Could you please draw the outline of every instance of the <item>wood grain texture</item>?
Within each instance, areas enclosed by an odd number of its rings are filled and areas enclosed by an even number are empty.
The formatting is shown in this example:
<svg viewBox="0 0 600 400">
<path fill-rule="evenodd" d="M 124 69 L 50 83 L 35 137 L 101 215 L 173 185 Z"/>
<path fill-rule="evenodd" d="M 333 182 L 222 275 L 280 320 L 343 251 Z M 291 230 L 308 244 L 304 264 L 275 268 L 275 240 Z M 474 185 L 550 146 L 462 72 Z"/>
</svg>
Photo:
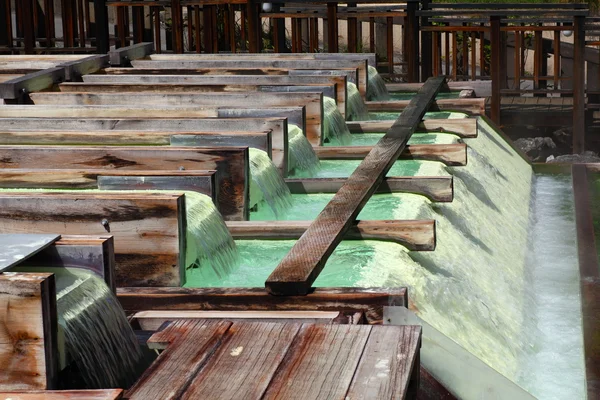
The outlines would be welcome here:
<svg viewBox="0 0 600 400">
<path fill-rule="evenodd" d="M 286 357 L 275 374 L 263 399 L 317 399 L 344 398 L 358 364 L 372 327 L 368 326 L 342 325 L 303 325 L 299 332 Z"/>
<path fill-rule="evenodd" d="M 409 176 L 407 177 L 386 177 L 378 187 L 375 193 L 411 193 L 423 195 L 432 201 L 441 202 L 451 202 L 453 199 L 453 176 L 427 177 L 417 177 Z M 336 193 L 342 186 L 346 179 L 344 178 L 315 178 L 293 179 L 287 178 L 286 182 L 289 188 L 292 193 L 306 194 L 315 193 Z"/>
<path fill-rule="evenodd" d="M 56 330 L 56 296 L 54 275 L 47 273 L 19 273 L 7 272 L 0 275 L 0 366 L 0 391 L 43 389 L 50 389 L 55 388 L 58 371 L 58 356 Z"/>
<path fill-rule="evenodd" d="M 183 281 L 185 238 L 182 231 L 184 222 L 184 194 L 129 194 L 121 193 L 113 194 L 42 192 L 2 192 L 0 196 L 0 232 L 26 232 L 55 233 L 74 235 L 111 235 L 115 237 L 116 280 L 117 286 L 179 286 Z M 108 227 L 101 224 L 105 218 L 108 222 Z"/>
<path fill-rule="evenodd" d="M 174 349 L 163 352 L 143 374 L 134 385 L 126 393 L 126 398 L 143 400 L 152 399 L 180 399 L 192 380 L 220 345 L 224 335 L 231 326 L 230 322 L 220 321 L 188 320 L 186 321 L 178 321 L 150 338 L 148 343 L 163 346 L 172 342 Z"/>
<path fill-rule="evenodd" d="M 389 325 L 384 326 L 373 326 L 359 365 L 345 398 L 356 399 L 390 400 L 407 398 L 409 382 L 419 374 L 419 352 L 421 345 L 421 326 L 394 326 L 391 330 Z"/>
<path fill-rule="evenodd" d="M 384 306 L 408 306 L 407 293 L 406 288 L 315 288 L 309 295 L 283 297 L 269 295 L 263 288 L 172 288 L 118 288 L 117 292 L 119 300 L 126 311 L 131 312 L 153 310 L 209 310 L 232 311 L 258 310 L 267 311 L 286 311 L 290 310 L 360 312 L 364 313 L 369 324 L 375 324 L 382 323 Z"/>
<path fill-rule="evenodd" d="M 430 110 L 431 111 L 463 112 L 472 115 L 485 115 L 485 98 L 475 98 L 473 99 L 440 99 L 435 101 Z M 402 111 L 408 106 L 409 102 L 408 100 L 400 100 L 396 101 L 366 101 L 367 108 L 370 112 L 385 111 Z"/>
<path fill-rule="evenodd" d="M 283 360 L 301 325 L 297 323 L 238 322 L 233 324 L 229 329 L 228 333 L 232 338 L 223 343 L 204 368 L 193 380 L 182 399 L 199 399 L 204 398 L 228 400 L 238 398 L 257 399 L 262 397 L 279 365 Z M 233 379 L 222 379 L 229 375 Z"/>
<path fill-rule="evenodd" d="M 106 118 L 123 119 L 160 118 L 164 119 L 177 118 L 208 118 L 217 117 L 217 110 L 213 108 L 194 108 L 170 106 L 155 108 L 144 106 L 133 105 L 117 107 L 113 106 L 77 105 L 68 105 L 64 106 L 58 105 L 6 105 L 0 108 L 0 118 Z"/>
<path fill-rule="evenodd" d="M 409 139 L 445 82 L 445 77 L 429 78 L 422 90 L 418 92 L 393 126 L 369 153 L 329 203 L 268 278 L 265 284 L 268 291 L 272 294 L 286 295 L 307 294 L 312 284 L 324 267 L 328 258 L 381 182 L 388 171 L 404 149 Z"/>
<path fill-rule="evenodd" d="M 473 138 L 477 137 L 477 119 L 473 118 L 466 118 L 462 119 L 435 119 L 425 120 L 420 123 L 417 129 L 418 131 L 431 132 L 448 133 L 456 135 L 462 138 Z M 394 121 L 347 121 L 348 130 L 352 133 L 362 133 L 385 132 L 391 127 Z"/>
<path fill-rule="evenodd" d="M 436 248 L 435 220 L 374 220 L 372 221 L 356 221 L 345 234 L 344 240 L 373 240 L 390 241 L 400 244 L 413 251 L 431 251 Z M 310 226 L 311 221 L 229 221 L 227 225 L 234 239 L 299 239 Z"/>
<path fill-rule="evenodd" d="M 118 400 L 122 398 L 123 390 L 121 389 L 100 389 L 96 390 L 56 390 L 11 392 L 0 392 L 0 398 L 8 400 L 8 399 L 17 400 Z"/>
<path fill-rule="evenodd" d="M 111 169 L 134 170 L 178 170 L 182 168 L 192 170 L 218 170 L 217 180 L 219 209 L 226 219 L 235 220 L 247 219 L 248 205 L 249 160 L 247 148 L 190 148 L 170 146 L 158 147 L 145 146 L 133 147 L 100 147 L 38 146 L 0 146 L 0 168 L 21 169 Z"/>
</svg>

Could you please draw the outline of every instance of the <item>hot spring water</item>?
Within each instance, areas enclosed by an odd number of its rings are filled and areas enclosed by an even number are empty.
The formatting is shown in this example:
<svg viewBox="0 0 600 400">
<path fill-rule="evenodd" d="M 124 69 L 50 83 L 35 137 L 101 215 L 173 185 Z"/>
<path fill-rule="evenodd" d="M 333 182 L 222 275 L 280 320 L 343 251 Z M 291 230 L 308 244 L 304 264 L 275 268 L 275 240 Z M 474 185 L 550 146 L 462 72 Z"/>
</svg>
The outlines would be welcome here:
<svg viewBox="0 0 600 400">
<path fill-rule="evenodd" d="M 345 121 L 344 117 L 338 109 L 335 100 L 326 96 L 323 98 L 324 118 L 324 142 L 328 142 L 337 145 L 346 145 L 350 143 L 352 138 Z"/>
<path fill-rule="evenodd" d="M 289 171 L 295 170 L 306 171 L 309 173 L 313 173 L 320 168 L 320 164 L 319 159 L 301 128 L 293 124 L 288 124 L 288 157 Z"/>
<path fill-rule="evenodd" d="M 364 120 L 368 118 L 368 110 L 356 85 L 351 82 L 347 82 L 347 99 L 349 116 L 348 120 Z"/>
<path fill-rule="evenodd" d="M 376 68 L 368 65 L 368 84 L 367 99 L 371 101 L 382 101 L 389 100 L 389 94 L 385 85 L 385 83 L 379 74 Z"/>
<path fill-rule="evenodd" d="M 253 148 L 249 149 L 251 183 L 250 181 L 250 204 L 255 205 L 264 200 L 276 215 L 290 206 L 290 198 L 291 194 L 287 185 L 274 164 L 271 160 L 266 152 Z"/>
</svg>

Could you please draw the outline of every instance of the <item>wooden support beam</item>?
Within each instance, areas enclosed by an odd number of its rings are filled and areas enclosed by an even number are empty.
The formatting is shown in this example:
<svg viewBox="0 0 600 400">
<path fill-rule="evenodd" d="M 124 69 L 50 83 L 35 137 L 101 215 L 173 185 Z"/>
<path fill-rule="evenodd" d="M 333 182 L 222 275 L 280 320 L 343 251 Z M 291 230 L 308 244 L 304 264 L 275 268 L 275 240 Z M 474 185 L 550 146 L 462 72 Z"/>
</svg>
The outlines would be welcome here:
<svg viewBox="0 0 600 400">
<path fill-rule="evenodd" d="M 151 42 L 145 42 L 115 49 L 108 51 L 109 61 L 111 66 L 126 66 L 130 65 L 131 61 L 148 56 L 153 52 L 153 48 L 154 44 Z"/>
<path fill-rule="evenodd" d="M 421 145 L 407 145 L 398 158 L 398 160 L 407 159 L 434 161 L 438 161 L 450 166 L 463 166 L 467 164 L 467 146 L 463 143 L 457 144 L 443 144 Z M 320 147 L 313 147 L 316 153 L 321 160 L 332 159 L 341 160 L 345 159 L 350 160 L 364 159 L 375 146 L 324 146 Z"/>
<path fill-rule="evenodd" d="M 65 69 L 61 67 L 55 67 L 53 68 L 47 69 L 27 74 L 4 82 L 0 83 L 0 99 L 11 100 L 18 100 L 32 92 L 49 88 L 56 83 L 64 81 L 65 77 Z"/>
<path fill-rule="evenodd" d="M 81 77 L 84 75 L 94 73 L 108 65 L 108 55 L 92 55 L 94 56 L 85 57 L 79 60 L 70 61 L 59 64 L 58 67 L 61 67 L 65 69 L 65 81 L 81 81 Z"/>
<path fill-rule="evenodd" d="M 0 371 L 0 391 L 4 391 L 44 389 L 55 389 L 57 385 L 59 363 L 57 337 L 56 293 L 54 275 L 47 273 L 21 273 L 8 272 L 0 274 L 0 318 L 2 329 L 0 329 L 0 357 L 2 364 Z"/>
<path fill-rule="evenodd" d="M 446 82 L 444 77 L 429 79 L 422 89 L 418 92 L 393 126 L 370 152 L 304 234 L 269 277 L 265 284 L 268 291 L 272 294 L 282 295 L 307 294 L 333 251 L 342 239 L 366 203 L 377 188 L 393 164 L 401 154 L 412 134 L 433 102 L 437 94 Z"/>
<path fill-rule="evenodd" d="M 106 5 L 106 0 L 94 0 L 94 27 L 96 39 L 95 44 L 97 53 L 104 54 L 108 53 L 110 49 L 109 23 L 108 12 Z"/>
<path fill-rule="evenodd" d="M 435 100 L 429 111 L 463 112 L 472 115 L 485 115 L 485 98 L 471 98 L 467 99 L 445 99 Z M 408 105 L 410 101 L 408 100 L 398 100 L 396 101 L 370 101 L 366 102 L 367 107 L 370 112 L 385 111 L 391 112 L 404 110 Z"/>
<path fill-rule="evenodd" d="M 146 106 L 141 106 L 133 105 L 120 107 L 108 106 L 80 106 L 38 105 L 34 106 L 28 105 L 5 105 L 0 108 L 0 118 L 113 118 L 117 119 L 146 118 L 213 118 L 218 116 L 216 109 L 212 108 L 205 109 L 199 108 L 164 107 L 163 113 L 158 114 L 158 107 L 153 108 Z"/>
<path fill-rule="evenodd" d="M 453 199 L 453 176 L 433 177 L 410 177 L 386 177 L 379 186 L 375 193 L 394 193 L 398 192 L 411 193 L 422 195 L 435 202 L 451 202 Z M 342 187 L 345 182 L 346 178 L 317 178 L 305 179 L 286 179 L 286 183 L 292 193 L 308 194 L 313 193 L 335 193 Z"/>
<path fill-rule="evenodd" d="M 466 118 L 462 119 L 435 119 L 425 120 L 420 123 L 417 129 L 420 132 L 431 132 L 448 133 L 456 135 L 462 138 L 473 138 L 477 137 L 477 127 L 478 129 L 477 119 L 473 118 Z M 349 121 L 346 123 L 351 133 L 362 133 L 385 132 L 393 125 L 394 121 Z"/>
<path fill-rule="evenodd" d="M 407 291 L 404 287 L 396 288 L 315 288 L 309 295 L 284 297 L 270 295 L 262 288 L 125 288 L 117 288 L 117 295 L 124 309 L 128 312 L 155 310 L 165 310 L 246 311 L 250 310 L 259 311 L 341 311 L 363 312 L 369 324 L 381 324 L 383 317 L 383 308 L 389 306 L 401 306 L 408 307 Z"/>
<path fill-rule="evenodd" d="M 584 58 L 585 48 L 585 17 L 577 16 L 574 19 L 573 29 L 574 33 L 574 55 L 573 62 L 575 66 L 573 73 L 573 154 L 582 154 L 585 150 L 585 137 L 586 133 L 585 112 L 585 67 L 584 69 L 585 62 Z"/>
<path fill-rule="evenodd" d="M 382 220 L 378 221 L 356 221 L 345 234 L 342 240 L 372 240 L 391 241 L 402 245 L 412 251 L 430 251 L 435 250 L 436 241 L 435 234 L 435 220 L 409 220 L 405 221 L 399 220 Z M 304 234 L 310 225 L 312 221 L 245 221 L 237 222 L 229 221 L 227 225 L 234 239 L 265 239 L 269 240 L 298 239 Z"/>
</svg>

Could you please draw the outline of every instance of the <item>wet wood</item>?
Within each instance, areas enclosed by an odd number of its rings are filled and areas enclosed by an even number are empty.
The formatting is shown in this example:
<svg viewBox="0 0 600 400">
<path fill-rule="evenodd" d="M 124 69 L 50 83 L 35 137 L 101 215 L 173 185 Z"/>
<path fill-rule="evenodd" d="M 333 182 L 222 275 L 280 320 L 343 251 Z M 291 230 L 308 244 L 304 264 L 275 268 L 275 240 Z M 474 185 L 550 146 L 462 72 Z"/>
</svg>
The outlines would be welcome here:
<svg viewBox="0 0 600 400">
<path fill-rule="evenodd" d="M 43 90 L 50 87 L 56 83 L 65 80 L 65 69 L 61 67 L 55 67 L 31 73 L 0 83 L 0 98 L 8 100 L 14 100 L 19 99 L 32 92 Z"/>
<path fill-rule="evenodd" d="M 422 195 L 432 201 L 441 202 L 451 202 L 453 199 L 453 176 L 427 177 L 410 177 L 386 177 L 378 187 L 375 193 L 394 193 L 398 192 L 407 193 L 412 193 Z M 313 193 L 336 193 L 342 186 L 346 180 L 345 178 L 306 178 L 302 179 L 286 179 L 286 182 L 292 193 L 308 194 Z"/>
<path fill-rule="evenodd" d="M 56 388 L 58 375 L 58 363 L 56 297 L 55 283 L 54 276 L 48 273 L 19 273 L 7 272 L 0 275 L 0 362 L 2 366 L 0 370 L 0 391 L 12 391 Z"/>
<path fill-rule="evenodd" d="M 109 59 L 111 66 L 126 66 L 130 64 L 134 60 L 145 57 L 153 52 L 153 43 L 139 43 L 133 45 L 111 50 L 108 53 Z"/>
<path fill-rule="evenodd" d="M 74 193 L 46 192 L 1 192 L 0 197 L 0 233 L 26 232 L 55 233 L 73 235 L 111 235 L 115 237 L 114 244 L 116 267 L 116 286 L 135 286 L 139 285 L 164 286 L 178 286 L 182 283 L 185 260 L 185 229 L 184 194 L 126 193 L 101 194 L 88 192 Z"/>
<path fill-rule="evenodd" d="M 118 400 L 122 398 L 123 390 L 121 389 L 97 389 L 95 390 L 58 390 L 7 392 L 0 392 L 0 398 L 16 400 L 100 400 Z"/>
<path fill-rule="evenodd" d="M 485 115 L 485 98 L 474 98 L 472 99 L 466 98 L 464 99 L 442 99 L 436 100 L 429 110 L 430 111 L 463 112 L 472 115 Z M 394 101 L 367 101 L 366 103 L 367 107 L 370 112 L 385 112 L 402 111 L 407 107 L 410 101 L 406 100 L 398 100 Z"/>
<path fill-rule="evenodd" d="M 6 233 L 0 235 L 0 273 L 20 264 L 46 248 L 50 246 L 60 239 L 60 235 L 52 234 L 38 234 L 34 233 L 30 234 Z"/>
<path fill-rule="evenodd" d="M 473 138 L 477 137 L 477 120 L 473 118 L 466 118 L 464 119 L 435 119 L 425 120 L 420 123 L 417 129 L 420 132 L 451 133 L 462 138 Z M 379 132 L 384 133 L 391 127 L 394 121 L 347 121 L 348 130 L 352 133 L 375 133 Z"/>
<path fill-rule="evenodd" d="M 128 312 L 155 310 L 161 310 L 246 311 L 250 310 L 259 311 L 325 311 L 358 312 L 364 313 L 369 324 L 381 324 L 383 317 L 383 308 L 387 306 L 408 306 L 407 293 L 406 288 L 316 288 L 306 296 L 271 296 L 262 288 L 141 288 L 133 288 L 123 287 L 117 289 L 117 295 L 124 309 Z"/>
<path fill-rule="evenodd" d="M 393 164 L 398 158 L 439 91 L 445 83 L 445 77 L 429 78 L 422 89 L 418 92 L 393 126 L 369 153 L 329 203 L 268 278 L 265 284 L 267 289 L 271 294 L 282 295 L 307 294 L 312 284 L 323 268 L 328 258 L 342 239 L 366 203 L 377 188 Z"/>
<path fill-rule="evenodd" d="M 431 251 L 435 249 L 436 242 L 435 231 L 435 220 L 362 220 L 354 223 L 344 235 L 343 240 L 371 240 L 390 241 L 400 244 L 413 251 Z M 270 239 L 274 240 L 287 239 L 299 239 L 310 226 L 311 221 L 243 221 L 239 222 L 229 221 L 227 225 L 234 239 Z"/>
<path fill-rule="evenodd" d="M 406 159 L 437 161 L 441 162 L 449 166 L 463 166 L 467 164 L 467 148 L 466 144 L 461 143 L 457 144 L 443 144 L 421 145 L 407 145 L 398 158 L 399 160 Z M 324 146 L 322 147 L 312 147 L 319 158 L 323 160 L 331 159 L 342 160 L 353 160 L 364 159 L 375 146 Z"/>
<path fill-rule="evenodd" d="M 248 211 L 249 157 L 247 148 L 228 147 L 216 148 L 196 148 L 168 146 L 105 147 L 33 146 L 0 146 L 0 168 L 19 169 L 93 169 L 150 170 L 217 170 L 218 206 L 225 219 L 236 220 L 246 220 Z"/>
</svg>

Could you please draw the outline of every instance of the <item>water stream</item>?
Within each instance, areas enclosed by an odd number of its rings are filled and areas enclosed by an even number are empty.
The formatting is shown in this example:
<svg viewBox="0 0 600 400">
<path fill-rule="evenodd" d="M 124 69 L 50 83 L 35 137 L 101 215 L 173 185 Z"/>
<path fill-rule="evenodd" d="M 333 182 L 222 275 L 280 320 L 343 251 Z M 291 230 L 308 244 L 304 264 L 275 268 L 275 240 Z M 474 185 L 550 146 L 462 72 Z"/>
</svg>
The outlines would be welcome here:
<svg viewBox="0 0 600 400">
<path fill-rule="evenodd" d="M 364 120 L 368 118 L 368 112 L 367 107 L 364 102 L 356 85 L 351 82 L 347 82 L 347 100 L 349 117 L 348 120 Z"/>
<path fill-rule="evenodd" d="M 389 94 L 384 82 L 382 78 L 375 67 L 369 66 L 368 69 L 368 80 L 367 99 L 370 101 L 382 101 L 389 100 Z"/>
<path fill-rule="evenodd" d="M 290 192 L 287 185 L 281 176 L 277 168 L 269 157 L 267 153 L 261 150 L 253 148 L 249 148 L 250 168 L 250 174 L 251 178 L 250 187 L 250 204 L 255 205 L 259 203 L 263 200 L 267 203 L 276 216 L 290 206 Z"/>
<path fill-rule="evenodd" d="M 301 128 L 293 124 L 288 124 L 288 170 L 291 171 L 295 170 L 304 171 L 311 174 L 318 170 L 320 167 L 319 159 Z"/>
<path fill-rule="evenodd" d="M 337 145 L 348 145 L 351 141 L 352 137 L 346 124 L 344 117 L 340 112 L 334 99 L 326 96 L 323 98 L 324 118 L 324 142 L 331 143 Z"/>
</svg>

